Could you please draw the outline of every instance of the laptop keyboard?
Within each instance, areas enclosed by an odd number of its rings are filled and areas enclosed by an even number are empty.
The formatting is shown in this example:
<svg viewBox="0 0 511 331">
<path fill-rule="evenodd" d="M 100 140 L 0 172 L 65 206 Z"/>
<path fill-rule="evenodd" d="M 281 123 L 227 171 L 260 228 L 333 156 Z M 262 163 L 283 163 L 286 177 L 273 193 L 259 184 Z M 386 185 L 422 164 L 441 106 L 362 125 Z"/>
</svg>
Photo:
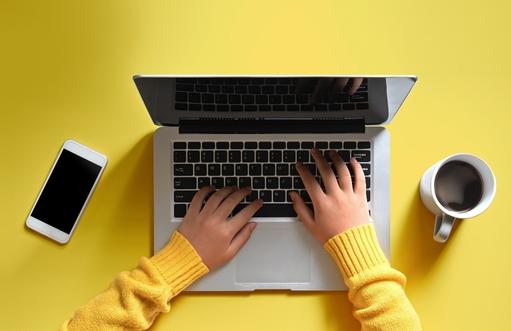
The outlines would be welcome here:
<svg viewBox="0 0 511 331">
<path fill-rule="evenodd" d="M 183 111 L 225 111 L 229 112 L 258 111 L 341 111 L 364 110 L 369 109 L 367 79 L 364 79 L 362 84 L 355 94 L 350 96 L 346 92 L 326 93 L 316 100 L 312 98 L 315 86 L 315 81 L 311 79 L 308 83 L 300 84 L 298 78 L 227 77 L 223 78 L 176 78 L 175 95 L 175 109 Z"/>
<path fill-rule="evenodd" d="M 312 207 L 311 200 L 296 170 L 296 161 L 302 162 L 321 183 L 320 177 L 310 152 L 311 147 L 324 151 L 326 159 L 330 162 L 327 150 L 336 150 L 346 163 L 353 156 L 361 163 L 366 181 L 366 192 L 367 200 L 371 201 L 371 143 L 366 141 L 230 141 L 204 142 L 192 141 L 173 142 L 173 170 L 174 206 L 173 215 L 177 218 L 183 217 L 194 195 L 201 187 L 211 185 L 218 189 L 226 186 L 251 187 L 253 192 L 234 210 L 234 214 L 259 197 L 264 203 L 263 207 L 256 213 L 255 217 L 296 217 L 288 193 L 296 190 L 308 205 Z M 349 163 L 347 163 L 349 170 L 354 176 Z"/>
</svg>

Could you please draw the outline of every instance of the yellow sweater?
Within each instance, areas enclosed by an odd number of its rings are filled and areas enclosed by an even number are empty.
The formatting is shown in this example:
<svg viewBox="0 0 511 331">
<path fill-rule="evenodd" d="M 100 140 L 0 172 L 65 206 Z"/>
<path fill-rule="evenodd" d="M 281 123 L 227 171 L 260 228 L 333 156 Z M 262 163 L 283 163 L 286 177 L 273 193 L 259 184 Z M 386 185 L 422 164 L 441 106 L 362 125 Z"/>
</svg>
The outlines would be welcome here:
<svg viewBox="0 0 511 331">
<path fill-rule="evenodd" d="M 150 259 L 142 257 L 137 268 L 131 271 L 121 272 L 108 289 L 77 310 L 71 319 L 64 323 L 60 330 L 141 330 L 149 328 L 159 314 L 170 310 L 170 300 L 197 279 L 209 271 L 191 244 L 179 232 L 175 232 L 170 241 L 165 248 Z M 390 267 L 377 241 L 373 225 L 369 224 L 351 229 L 330 239 L 324 246 L 334 259 L 340 270 L 349 289 L 349 298 L 353 305 L 355 318 L 360 321 L 362 330 L 421 330 L 420 321 L 404 292 L 406 278 L 398 271 Z"/>
</svg>

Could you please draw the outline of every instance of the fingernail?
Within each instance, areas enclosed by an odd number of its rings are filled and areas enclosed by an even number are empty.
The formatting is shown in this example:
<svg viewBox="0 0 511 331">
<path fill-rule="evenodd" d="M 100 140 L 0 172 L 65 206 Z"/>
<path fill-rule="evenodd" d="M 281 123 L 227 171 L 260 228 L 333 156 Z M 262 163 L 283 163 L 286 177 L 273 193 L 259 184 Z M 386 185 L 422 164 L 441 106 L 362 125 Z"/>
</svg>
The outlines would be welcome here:
<svg viewBox="0 0 511 331">
<path fill-rule="evenodd" d="M 351 160 L 353 162 L 357 162 L 356 158 L 354 157 L 352 157 Z"/>
<path fill-rule="evenodd" d="M 302 167 L 303 164 L 301 162 L 297 162 L 296 165 L 297 169 L 299 167 Z"/>
<path fill-rule="evenodd" d="M 249 224 L 251 230 L 254 230 L 256 228 L 257 224 L 253 222 L 251 224 L 250 222 L 250 226 Z"/>
<path fill-rule="evenodd" d="M 292 200 L 294 200 L 295 196 L 295 193 L 293 192 L 289 192 L 289 195 Z"/>
</svg>

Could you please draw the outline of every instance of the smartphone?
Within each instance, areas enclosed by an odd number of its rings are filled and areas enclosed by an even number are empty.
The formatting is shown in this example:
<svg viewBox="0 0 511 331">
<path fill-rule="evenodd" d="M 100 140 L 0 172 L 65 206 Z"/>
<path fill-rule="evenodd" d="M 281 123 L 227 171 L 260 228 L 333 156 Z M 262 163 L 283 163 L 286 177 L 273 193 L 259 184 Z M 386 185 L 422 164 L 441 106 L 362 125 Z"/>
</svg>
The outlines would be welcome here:
<svg viewBox="0 0 511 331">
<path fill-rule="evenodd" d="M 27 227 L 62 244 L 67 243 L 75 230 L 81 215 L 107 163 L 107 157 L 73 140 L 66 140 L 63 145 L 39 194 L 26 221 Z"/>
</svg>

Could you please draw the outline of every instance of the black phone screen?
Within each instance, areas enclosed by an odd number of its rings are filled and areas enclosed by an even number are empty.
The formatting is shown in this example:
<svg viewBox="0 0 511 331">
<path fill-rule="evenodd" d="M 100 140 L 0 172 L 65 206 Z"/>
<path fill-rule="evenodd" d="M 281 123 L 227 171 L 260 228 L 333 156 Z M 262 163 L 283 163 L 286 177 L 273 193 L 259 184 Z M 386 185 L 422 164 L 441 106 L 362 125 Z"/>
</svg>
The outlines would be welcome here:
<svg viewBox="0 0 511 331">
<path fill-rule="evenodd" d="M 63 149 L 47 182 L 32 212 L 31 216 L 60 230 L 69 234 L 73 227 L 101 170 L 100 166 L 85 159 L 65 149 Z"/>
</svg>

